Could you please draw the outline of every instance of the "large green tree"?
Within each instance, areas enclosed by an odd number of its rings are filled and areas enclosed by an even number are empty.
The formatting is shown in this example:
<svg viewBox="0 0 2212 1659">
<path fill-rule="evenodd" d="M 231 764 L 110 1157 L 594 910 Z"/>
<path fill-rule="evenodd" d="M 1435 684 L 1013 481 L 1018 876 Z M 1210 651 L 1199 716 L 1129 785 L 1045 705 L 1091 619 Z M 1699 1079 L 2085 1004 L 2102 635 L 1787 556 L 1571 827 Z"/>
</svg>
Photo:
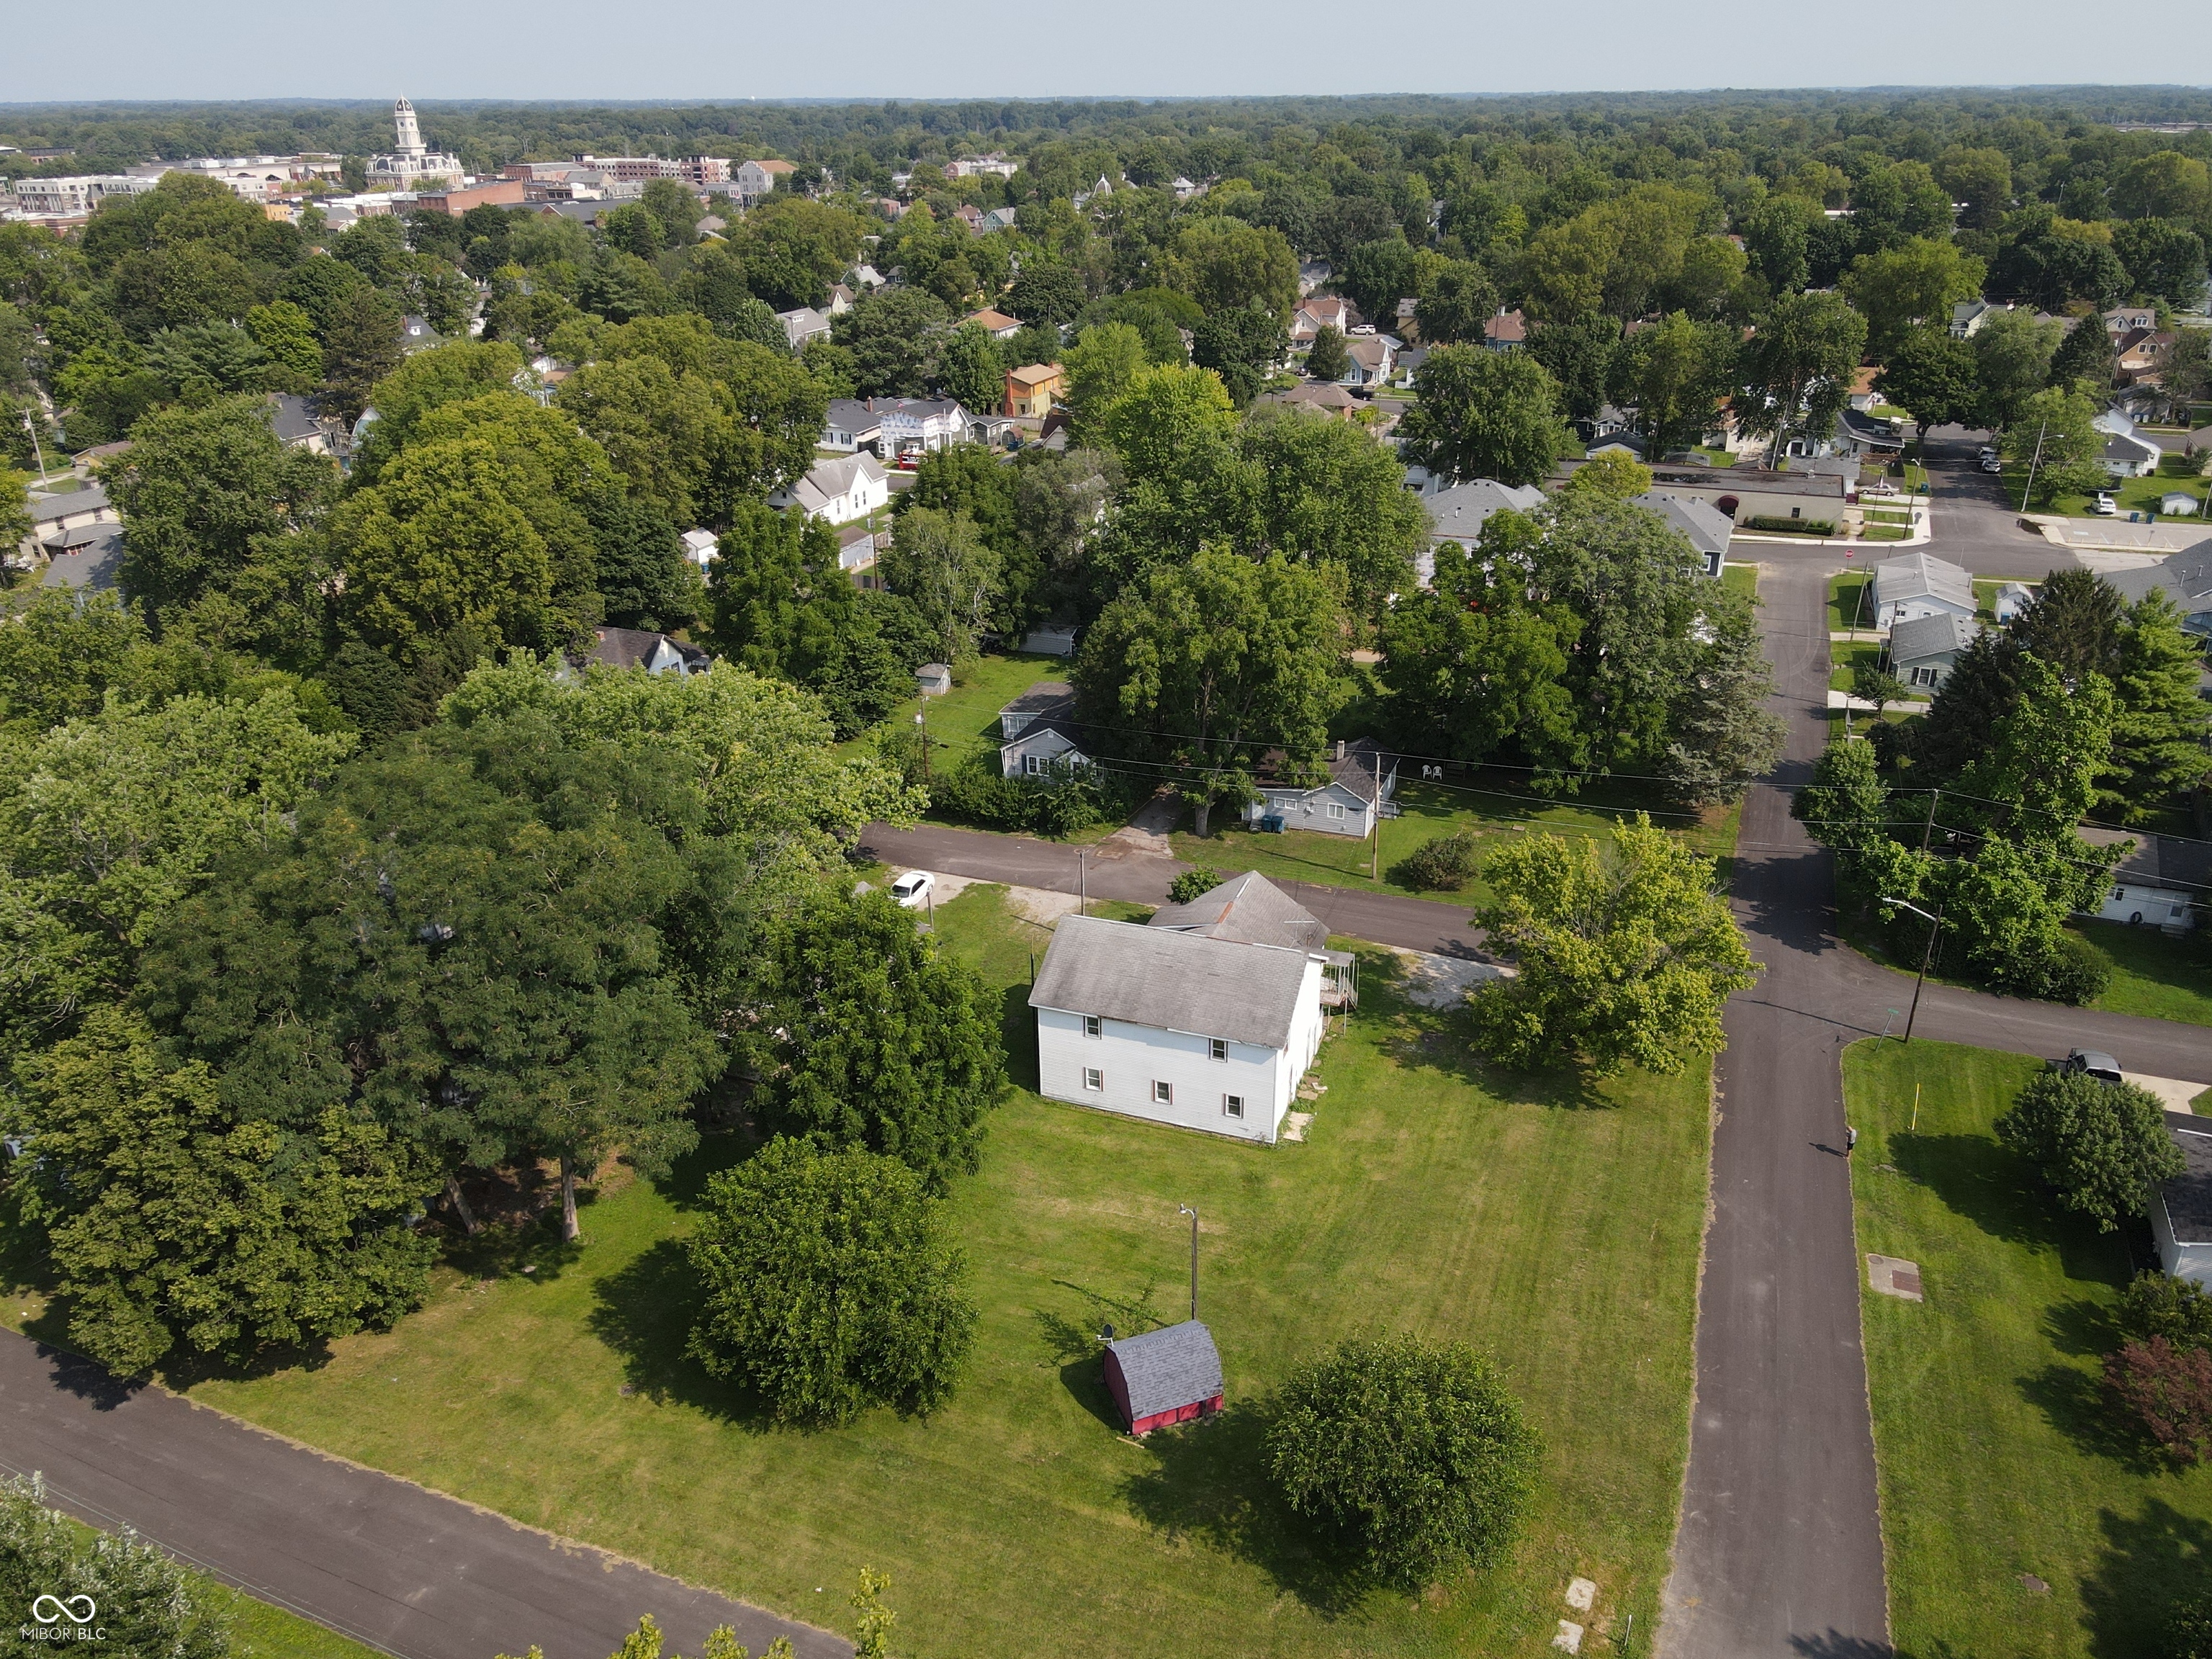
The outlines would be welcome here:
<svg viewBox="0 0 2212 1659">
<path fill-rule="evenodd" d="M 2120 631 L 2112 675 L 2115 701 L 2109 787 L 2099 798 L 2131 820 L 2146 818 L 2212 775 L 2212 709 L 2198 690 L 2204 667 L 2202 645 L 2182 629 L 2180 612 L 2162 589 L 2154 589 L 2129 608 Z"/>
<path fill-rule="evenodd" d="M 976 975 L 915 930 L 914 916 L 879 892 L 856 896 L 834 885 L 813 895 L 766 931 L 750 1000 L 752 1030 L 741 1047 L 761 1083 L 755 1099 L 770 1128 L 829 1147 L 860 1147 L 902 1160 L 934 1191 L 944 1192 L 951 1176 L 977 1169 L 988 1115 L 1006 1085 L 997 1010 Z"/>
<path fill-rule="evenodd" d="M 1495 1367 L 1462 1345 L 1429 1343 L 1410 1335 L 1350 1339 L 1293 1373 L 1282 1389 L 1265 1443 L 1270 1472 L 1292 1509 L 1335 1528 L 1355 1568 L 1402 1590 L 1417 1591 L 1468 1566 L 1489 1567 L 1505 1558 L 1534 1492 L 1542 1443 Z"/>
<path fill-rule="evenodd" d="M 1486 477 L 1516 486 L 1534 483 L 1547 476 L 1565 445 L 1559 385 L 1535 356 L 1525 351 L 1493 352 L 1480 346 L 1449 346 L 1433 351 L 1420 369 L 1419 403 L 1400 422 L 1406 454 L 1442 477 L 1462 480 Z"/>
<path fill-rule="evenodd" d="M 1845 277 L 1842 291 L 1867 321 L 1867 350 L 1882 362 L 1917 327 L 1947 325 L 1954 303 L 1979 297 L 1986 274 L 1984 263 L 1949 240 L 1921 237 L 1861 256 Z"/>
<path fill-rule="evenodd" d="M 1807 293 L 1782 296 L 1762 315 L 1740 356 L 1735 406 L 1740 429 L 1770 441 L 1770 451 L 1778 456 L 1794 441 L 1825 441 L 1849 399 L 1866 340 L 1866 323 L 1842 298 L 1833 294 Z"/>
<path fill-rule="evenodd" d="M 710 1178 L 701 1218 L 686 1244 L 704 1303 L 688 1350 L 711 1374 L 740 1382 L 756 1390 L 777 1420 L 805 1425 L 847 1423 L 874 1404 L 926 1415 L 949 1399 L 960 1364 L 972 1341 L 977 1311 L 961 1287 L 965 1262 L 915 1174 L 896 1160 L 856 1149 L 825 1152 L 781 1137 L 745 1163 Z"/>
<path fill-rule="evenodd" d="M 942 301 L 921 289 L 901 288 L 865 296 L 832 321 L 832 342 L 852 355 L 854 376 L 860 393 L 865 396 L 920 396 L 926 392 L 936 369 L 951 313 Z"/>
<path fill-rule="evenodd" d="M 1726 902 L 1715 889 L 1713 860 L 1695 855 L 1641 813 L 1615 829 L 1607 845 L 1546 834 L 1522 838 L 1491 854 L 1481 869 L 1492 896 L 1474 918 L 1495 950 L 1514 959 L 1517 975 L 1486 981 L 1468 996 L 1479 1052 L 1512 1066 L 1540 1066 L 1577 1059 L 1602 1076 L 1634 1066 L 1668 1074 L 1724 1047 L 1720 1009 L 1729 995 L 1753 983 L 1756 969 Z"/>
<path fill-rule="evenodd" d="M 2166 1129 L 2158 1098 L 2131 1083 L 2109 1084 L 2081 1073 L 2051 1071 L 2032 1079 L 1994 1126 L 2000 1141 L 2033 1163 L 2066 1207 L 2094 1221 L 2106 1233 L 2144 1213 L 2160 1182 L 2184 1173 L 2184 1158 Z"/>
<path fill-rule="evenodd" d="M 964 512 L 918 507 L 897 515 L 890 547 L 878 562 L 890 590 L 908 599 L 919 611 L 942 652 L 942 661 L 951 664 L 974 658 L 1003 591 L 1004 562 L 988 544 L 974 520 Z"/>
</svg>

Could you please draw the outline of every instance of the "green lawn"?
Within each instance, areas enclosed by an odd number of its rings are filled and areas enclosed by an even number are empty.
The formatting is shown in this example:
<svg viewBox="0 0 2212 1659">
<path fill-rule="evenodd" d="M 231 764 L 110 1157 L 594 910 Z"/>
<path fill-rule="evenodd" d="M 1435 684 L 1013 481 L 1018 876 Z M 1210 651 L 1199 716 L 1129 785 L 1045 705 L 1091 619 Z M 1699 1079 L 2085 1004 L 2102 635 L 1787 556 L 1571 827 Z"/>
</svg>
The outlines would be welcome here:
<svg viewBox="0 0 2212 1659">
<path fill-rule="evenodd" d="M 1827 613 L 1831 631 L 1872 628 L 1872 600 L 1864 592 L 1872 580 L 1870 572 L 1861 570 L 1846 570 L 1830 577 Z"/>
<path fill-rule="evenodd" d="M 2177 1474 L 2146 1459 L 2114 1422 L 2099 1387 L 2100 1355 L 2114 1345 L 2109 1310 L 2131 1272 L 2127 1235 L 2105 1236 L 2061 1215 L 2031 1170 L 1995 1141 L 1990 1125 L 2037 1064 L 2026 1057 L 1937 1044 L 1861 1042 L 1844 1052 L 1847 1113 L 1861 1134 L 1852 1166 L 1858 1249 L 1917 1261 L 1927 1300 L 1919 1304 L 1862 1291 L 1894 1640 L 1900 1655 L 2016 1659 L 2151 1655 L 2170 1599 L 2200 1582 L 2212 1540 L 2212 1468 Z"/>
<path fill-rule="evenodd" d="M 570 1255 L 535 1237 L 534 1273 L 443 1273 L 431 1304 L 390 1334 L 344 1340 L 319 1367 L 198 1385 L 192 1396 L 285 1434 L 781 1610 L 835 1625 L 863 1564 L 890 1573 L 902 1656 L 1119 1656 L 1169 1650 L 1209 1655 L 1533 1655 L 1544 1651 L 1572 1575 L 1600 1584 L 1597 1627 L 1651 1627 L 1675 1518 L 1687 1436 L 1697 1265 L 1706 1190 L 1709 1072 L 1598 1085 L 1492 1074 L 1466 1054 L 1462 1016 L 1410 1012 L 1388 994 L 1395 957 L 1372 951 L 1363 961 L 1364 1006 L 1319 1058 L 1328 1090 L 1307 1145 L 1259 1149 L 1014 1095 L 996 1116 L 983 1170 L 952 1197 L 982 1316 L 977 1349 L 954 1402 L 927 1423 L 878 1413 L 838 1431 L 781 1432 L 681 1358 L 693 1296 L 679 1242 L 705 1173 L 739 1151 L 720 1136 L 665 1188 L 611 1176 L 585 1212 L 586 1248 Z M 1280 1509 L 1261 1471 L 1264 1401 L 1291 1366 L 1352 1331 L 1400 1328 L 1472 1341 L 1495 1353 L 1547 1441 L 1541 1498 L 1510 1564 L 1415 1601 L 1345 1583 L 1316 1537 Z M 1181 1317 L 1187 1261 L 1180 1201 L 1203 1213 L 1202 1311 L 1222 1346 L 1232 1409 L 1222 1419 L 1132 1443 L 1110 1423 L 1091 1333 Z M 940 934 L 1004 988 L 1017 1075 L 1034 1074 L 1024 998 L 1031 929 L 1006 917 L 1000 889 L 976 888 L 936 912 Z"/>
<path fill-rule="evenodd" d="M 1729 562 L 1723 564 L 1721 579 L 1726 586 L 1755 598 L 1758 592 L 1758 571 L 1755 564 Z"/>
<path fill-rule="evenodd" d="M 1293 829 L 1275 835 L 1224 825 L 1218 814 L 1206 840 L 1179 829 L 1171 838 L 1176 857 L 1232 873 L 1255 869 L 1271 878 L 1312 882 L 1427 898 L 1463 906 L 1480 902 L 1486 891 L 1479 879 L 1459 892 L 1441 894 L 1407 887 L 1394 874 L 1403 859 L 1432 837 L 1471 830 L 1488 847 L 1506 836 L 1536 831 L 1604 836 L 1652 796 L 1634 794 L 1632 786 L 1594 782 L 1577 801 L 1563 802 L 1528 793 L 1514 775 L 1484 772 L 1460 775 L 1466 781 L 1457 785 L 1419 781 L 1419 762 L 1406 762 L 1395 797 L 1402 815 L 1381 822 L 1380 879 L 1375 878 L 1376 841 Z M 1689 814 L 1660 799 L 1649 807 L 1656 823 L 1679 831 L 1697 851 L 1724 860 L 1732 853 L 1740 806 Z"/>
<path fill-rule="evenodd" d="M 2112 1012 L 2212 1026 L 2212 951 L 2194 937 L 2169 938 L 2155 928 L 2130 927 L 2124 922 L 2083 921 L 2072 925 L 2100 947 L 2114 964 L 2111 984 L 2094 1006 Z"/>
<path fill-rule="evenodd" d="M 886 718 L 886 726 L 911 726 L 918 712 L 926 714 L 927 732 L 939 746 L 935 753 L 947 762 L 981 746 L 996 747 L 999 711 L 1017 695 L 1040 681 L 1066 678 L 1069 661 L 1063 658 L 1018 653 L 987 655 L 956 667 L 953 690 L 945 695 L 924 699 L 917 696 L 902 703 Z"/>
<path fill-rule="evenodd" d="M 2156 512 L 2162 495 L 2178 490 L 2195 495 L 2202 514 L 2207 489 L 2205 479 L 2154 476 L 2117 480 L 2112 489 L 2122 520 L 2129 512 Z M 2048 508 L 2039 510 L 2076 516 L 2092 516 L 2090 496 L 2061 494 Z"/>
<path fill-rule="evenodd" d="M 1861 540 L 1869 542 L 1900 542 L 1909 538 L 1911 532 L 1905 526 L 1887 524 L 1875 523 L 1864 526 L 1861 532 Z"/>
</svg>

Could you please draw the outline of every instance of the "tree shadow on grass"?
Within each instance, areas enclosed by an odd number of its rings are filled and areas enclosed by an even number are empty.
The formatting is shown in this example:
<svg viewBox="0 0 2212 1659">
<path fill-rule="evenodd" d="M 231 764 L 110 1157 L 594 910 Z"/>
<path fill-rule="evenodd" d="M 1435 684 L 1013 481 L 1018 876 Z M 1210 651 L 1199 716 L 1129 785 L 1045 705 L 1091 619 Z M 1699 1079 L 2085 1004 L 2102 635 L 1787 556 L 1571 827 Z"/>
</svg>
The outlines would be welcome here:
<svg viewBox="0 0 2212 1659">
<path fill-rule="evenodd" d="M 775 1425 L 764 1402 L 749 1389 L 714 1379 L 685 1350 L 702 1310 L 697 1279 L 680 1241 L 665 1238 L 594 1285 L 595 1300 L 586 1322 L 593 1334 L 622 1358 L 627 1390 L 659 1404 L 680 1403 L 749 1430 L 763 1432 Z"/>
<path fill-rule="evenodd" d="M 1060 1382 L 1071 1396 L 1104 1426 L 1117 1432 L 1124 1430 L 1123 1419 L 1104 1382 L 1101 1332 L 1110 1323 L 1117 1336 L 1126 1337 L 1157 1328 L 1166 1322 L 1153 1304 L 1156 1285 L 1149 1282 L 1133 1294 L 1117 1297 L 1065 1280 L 1055 1280 L 1054 1284 L 1082 1297 L 1085 1306 L 1081 1317 L 1072 1317 L 1054 1309 L 1032 1309 L 1032 1316 L 1048 1352 L 1058 1363 Z"/>
<path fill-rule="evenodd" d="M 2057 1197 L 2023 1158 L 1986 1134 L 1893 1134 L 1887 1143 L 1891 1160 L 1901 1174 L 1931 1192 L 1952 1211 L 1998 1240 L 2057 1254 L 2068 1279 L 2124 1285 L 2127 1280 L 2127 1252 L 2118 1235 L 2099 1234 L 2091 1224 L 2062 1211 Z"/>
<path fill-rule="evenodd" d="M 2106 1508 L 2099 1513 L 2104 1540 L 2097 1566 L 2081 1581 L 2081 1592 L 2090 1629 L 2090 1650 L 2100 1659 L 2127 1659 L 2162 1651 L 2161 1637 L 2176 1601 L 2212 1584 L 2212 1522 L 2184 1514 L 2160 1498 L 2152 1498 L 2131 1517 Z"/>
<path fill-rule="evenodd" d="M 2022 1396 L 2081 1452 L 2114 1463 L 2132 1475 L 2147 1478 L 2169 1472 L 2172 1466 L 2160 1449 L 2115 1407 L 2104 1389 L 2100 1375 L 2056 1363 L 2016 1380 Z"/>
<path fill-rule="evenodd" d="M 1001 994 L 1001 1042 L 1010 1081 L 1017 1087 L 1036 1093 L 1040 1088 L 1040 1068 L 1036 1031 L 1036 1017 L 1028 1000 L 1031 986 L 1025 981 L 1005 988 Z"/>
<path fill-rule="evenodd" d="M 1140 1443 L 1150 1465 L 1125 1480 L 1124 1495 L 1136 1516 L 1174 1543 L 1191 1538 L 1259 1567 L 1283 1590 L 1317 1613 L 1337 1617 L 1352 1612 L 1371 1587 L 1363 1576 L 1340 1565 L 1348 1559 L 1328 1535 L 1289 1509 L 1268 1474 L 1264 1441 L 1273 1414 L 1269 1401 L 1239 1401 L 1212 1418 L 1155 1431 Z"/>
</svg>

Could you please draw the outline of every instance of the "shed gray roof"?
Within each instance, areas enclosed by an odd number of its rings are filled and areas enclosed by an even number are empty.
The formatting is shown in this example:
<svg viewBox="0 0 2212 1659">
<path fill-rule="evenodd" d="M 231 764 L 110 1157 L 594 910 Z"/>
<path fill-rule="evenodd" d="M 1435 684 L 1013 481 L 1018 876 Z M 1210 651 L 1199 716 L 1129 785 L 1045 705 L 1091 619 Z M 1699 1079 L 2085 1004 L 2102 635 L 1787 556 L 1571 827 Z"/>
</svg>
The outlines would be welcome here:
<svg viewBox="0 0 2212 1659">
<path fill-rule="evenodd" d="M 1327 946 L 1328 927 L 1257 872 L 1250 872 L 1227 880 L 1191 902 L 1163 906 L 1149 920 L 1147 927 L 1202 934 L 1206 937 L 1318 952 Z"/>
<path fill-rule="evenodd" d="M 1980 630 L 1976 620 L 1944 611 L 1895 623 L 1890 633 L 1890 655 L 1899 664 L 1966 650 Z"/>
<path fill-rule="evenodd" d="M 108 509 L 110 503 L 105 489 L 98 483 L 89 483 L 82 489 L 62 494 L 30 497 L 28 502 L 34 526 L 57 522 L 64 518 Z"/>
<path fill-rule="evenodd" d="M 1305 952 L 1103 919 L 1075 916 L 1060 921 L 1029 999 L 1030 1006 L 1100 1016 L 1136 1025 L 1221 1037 L 1272 1048 L 1286 1048 L 1299 1007 L 1309 959 Z"/>
<path fill-rule="evenodd" d="M 1543 502 L 1544 494 L 1534 486 L 1511 487 L 1491 479 L 1477 479 L 1439 492 L 1423 500 L 1430 519 L 1430 540 L 1454 540 L 1471 546 L 1479 537 L 1483 524 L 1492 514 L 1504 509 L 1530 512 Z"/>
<path fill-rule="evenodd" d="M 2186 1244 L 2212 1243 L 2212 1119 L 2168 1109 L 2163 1114 L 2169 1133 L 2184 1157 L 2185 1172 L 2162 1183 L 2160 1190 L 2177 1243 Z"/>
<path fill-rule="evenodd" d="M 1970 613 L 1978 607 L 1971 574 L 1962 568 L 1921 551 L 1883 562 L 1875 568 L 1875 585 L 1877 605 L 1883 607 L 1917 598 L 1932 598 L 1963 606 Z"/>
<path fill-rule="evenodd" d="M 2185 617 L 2212 611 L 2212 538 L 2209 538 L 2148 567 L 2111 573 L 2105 579 L 2130 602 L 2144 598 L 2154 587 L 2164 590 Z"/>
<path fill-rule="evenodd" d="M 1218 1354 L 1207 1327 L 1200 1322 L 1189 1321 L 1108 1344 L 1120 1367 L 1127 1393 L 1129 1410 L 1133 1421 L 1208 1400 L 1224 1393 L 1223 1371 Z"/>
<path fill-rule="evenodd" d="M 1686 535 L 1700 554 L 1724 558 L 1733 533 L 1734 521 L 1701 497 L 1680 495 L 1668 491 L 1656 489 L 1632 498 L 1630 503 L 1657 514 Z"/>
</svg>

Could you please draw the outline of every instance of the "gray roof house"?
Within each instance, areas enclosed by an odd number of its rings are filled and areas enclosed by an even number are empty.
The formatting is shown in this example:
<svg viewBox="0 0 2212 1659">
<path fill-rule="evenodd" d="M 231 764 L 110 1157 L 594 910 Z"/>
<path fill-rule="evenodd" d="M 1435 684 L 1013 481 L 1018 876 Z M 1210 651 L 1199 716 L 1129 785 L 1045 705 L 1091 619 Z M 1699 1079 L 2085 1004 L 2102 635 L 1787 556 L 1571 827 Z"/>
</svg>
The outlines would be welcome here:
<svg viewBox="0 0 2212 1659">
<path fill-rule="evenodd" d="M 1288 762 L 1279 751 L 1265 758 L 1258 787 L 1263 799 L 1246 808 L 1246 823 L 1264 828 L 1267 818 L 1279 820 L 1279 827 L 1363 838 L 1375 828 L 1380 817 L 1395 811 L 1389 804 L 1397 781 L 1398 762 L 1369 738 L 1348 742 L 1340 740 L 1321 767 L 1322 781 L 1312 782 L 1279 778 Z"/>
<path fill-rule="evenodd" d="M 874 454 L 863 452 L 818 461 L 800 478 L 773 492 L 768 500 L 775 507 L 794 507 L 810 518 L 818 518 L 835 526 L 865 518 L 889 501 L 890 486 L 887 473 Z"/>
<path fill-rule="evenodd" d="M 2137 433 L 2133 419 L 2115 410 L 2096 416 L 2094 424 L 2106 438 L 2100 459 L 2106 472 L 2114 477 L 2146 477 L 2156 469 L 2163 453 L 2156 444 Z"/>
<path fill-rule="evenodd" d="M 112 590 L 118 585 L 124 538 L 120 526 L 103 524 L 59 533 L 46 544 L 50 557 L 40 584 L 45 587 L 95 592 Z"/>
<path fill-rule="evenodd" d="M 307 399 L 292 393 L 270 393 L 266 399 L 271 410 L 271 424 L 276 436 L 287 446 L 303 448 L 313 453 L 328 453 L 331 450 L 331 433 Z"/>
<path fill-rule="evenodd" d="M 1129 1433 L 1140 1437 L 1154 1429 L 1214 1413 L 1221 1408 L 1224 1393 L 1223 1370 L 1216 1346 L 1206 1325 L 1194 1320 L 1108 1343 L 1103 1359 L 1104 1380 Z"/>
<path fill-rule="evenodd" d="M 793 310 L 777 313 L 778 320 L 783 326 L 790 349 L 797 352 L 811 339 L 829 337 L 831 331 L 831 319 L 812 307 L 802 307 Z"/>
<path fill-rule="evenodd" d="M 1937 611 L 1896 623 L 1890 631 L 1888 650 L 1892 672 L 1914 690 L 1931 690 L 1944 683 L 1959 657 L 1981 632 L 1978 622 L 1946 611 Z"/>
<path fill-rule="evenodd" d="M 2185 1172 L 2161 1183 L 2148 1208 L 2161 1266 L 2168 1274 L 2212 1287 L 2212 1118 L 2168 1109 L 2163 1114 L 2167 1131 L 2185 1160 Z"/>
<path fill-rule="evenodd" d="M 1632 504 L 1659 514 L 1688 539 L 1701 557 L 1705 575 L 1718 578 L 1724 565 L 1734 528 L 1733 520 L 1708 501 L 1698 496 L 1680 494 L 1671 490 L 1656 489 L 1630 499 Z"/>
<path fill-rule="evenodd" d="M 1091 757 L 1084 750 L 1082 729 L 1074 719 L 1075 691 L 1066 682 L 1046 681 L 1032 685 L 1003 708 L 1000 714 L 1002 775 L 1008 776 L 1048 776 L 1056 764 L 1090 765 Z"/>
<path fill-rule="evenodd" d="M 605 627 L 592 629 L 595 647 L 586 655 L 573 655 L 568 659 L 570 672 L 593 665 L 622 669 L 637 668 L 653 675 L 673 672 L 680 678 L 711 672 L 712 659 L 708 652 L 662 634 L 644 630 Z"/>
<path fill-rule="evenodd" d="M 1875 623 L 1878 629 L 1893 629 L 1898 623 L 1937 614 L 1948 614 L 1972 620 L 1978 609 L 1972 576 L 1965 568 L 1922 551 L 1881 562 L 1874 568 Z"/>
<path fill-rule="evenodd" d="M 1059 921 L 1028 1000 L 1036 1018 L 1040 1092 L 1050 1098 L 1163 1125 L 1272 1145 L 1325 1030 L 1324 958 L 1309 949 L 1214 935 L 1194 927 L 1158 927 L 1074 915 Z"/>
<path fill-rule="evenodd" d="M 2212 847 L 2202 842 L 2138 832 L 2132 834 L 2092 825 L 2079 829 L 2083 841 L 2104 848 L 2132 841 L 2134 848 L 2117 866 L 2095 911 L 2089 913 L 2102 920 L 2132 925 L 2151 925 L 2178 934 L 2196 926 L 2199 909 L 2212 910 Z"/>
<path fill-rule="evenodd" d="M 2146 568 L 2109 573 L 2105 579 L 2130 603 L 2145 597 L 2154 587 L 2163 590 L 2182 614 L 2184 629 L 2200 637 L 2212 637 L 2212 538 L 2208 538 Z"/>
<path fill-rule="evenodd" d="M 1323 961 L 1322 999 L 1330 1006 L 1356 1004 L 1356 957 L 1328 948 L 1328 926 L 1256 871 L 1228 879 L 1188 903 L 1171 903 L 1157 909 L 1146 925 L 1222 939 L 1304 951 Z"/>
<path fill-rule="evenodd" d="M 6 562 L 18 568 L 32 568 L 41 555 L 71 550 L 88 541 L 88 532 L 118 523 L 119 516 L 100 484 L 88 483 L 79 489 L 56 494 L 27 495 L 27 505 L 32 522 L 32 532 L 23 538 Z"/>
<path fill-rule="evenodd" d="M 1729 468 L 1684 466 L 1662 462 L 1651 466 L 1656 488 L 1705 501 L 1738 524 L 1751 517 L 1796 518 L 1833 521 L 1843 516 L 1848 493 L 1855 489 L 1859 464 L 1854 458 L 1816 460 L 1796 459 L 1788 471 L 1742 466 Z M 1560 463 L 1556 474 L 1564 480 L 1585 463 L 1568 459 Z"/>
<path fill-rule="evenodd" d="M 1484 521 L 1498 510 L 1532 511 L 1544 501 L 1544 493 L 1534 486 L 1510 487 L 1492 479 L 1479 479 L 1446 488 L 1421 498 L 1431 523 L 1426 544 L 1416 553 L 1417 580 L 1424 587 L 1434 581 L 1436 544 L 1449 540 L 1471 549 L 1478 543 Z"/>
</svg>

